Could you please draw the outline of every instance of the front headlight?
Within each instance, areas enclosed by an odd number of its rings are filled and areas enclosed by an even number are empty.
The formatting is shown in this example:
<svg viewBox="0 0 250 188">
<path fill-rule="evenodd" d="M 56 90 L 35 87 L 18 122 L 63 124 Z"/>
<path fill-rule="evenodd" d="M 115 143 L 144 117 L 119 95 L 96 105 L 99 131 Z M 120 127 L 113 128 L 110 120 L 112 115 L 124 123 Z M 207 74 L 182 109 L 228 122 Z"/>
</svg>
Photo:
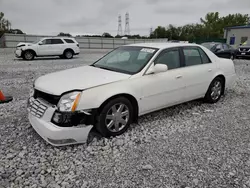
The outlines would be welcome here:
<svg viewBox="0 0 250 188">
<path fill-rule="evenodd" d="M 62 112 L 67 112 L 72 111 L 73 113 L 76 109 L 78 105 L 80 99 L 81 93 L 82 92 L 73 92 L 66 94 L 62 96 L 58 104 L 58 110 Z"/>
</svg>

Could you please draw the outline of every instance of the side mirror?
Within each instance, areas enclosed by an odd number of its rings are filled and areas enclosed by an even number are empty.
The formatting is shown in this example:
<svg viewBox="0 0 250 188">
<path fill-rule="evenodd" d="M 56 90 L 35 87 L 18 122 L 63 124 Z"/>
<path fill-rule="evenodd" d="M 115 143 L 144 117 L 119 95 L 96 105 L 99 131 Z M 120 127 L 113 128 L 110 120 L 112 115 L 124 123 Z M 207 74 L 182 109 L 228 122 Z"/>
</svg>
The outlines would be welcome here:
<svg viewBox="0 0 250 188">
<path fill-rule="evenodd" d="M 147 74 L 155 74 L 163 72 L 166 72 L 168 70 L 168 66 L 164 64 L 156 64 L 156 65 L 150 68 L 147 72 Z"/>
<path fill-rule="evenodd" d="M 38 42 L 38 45 L 43 45 L 43 43 L 42 42 Z"/>
</svg>

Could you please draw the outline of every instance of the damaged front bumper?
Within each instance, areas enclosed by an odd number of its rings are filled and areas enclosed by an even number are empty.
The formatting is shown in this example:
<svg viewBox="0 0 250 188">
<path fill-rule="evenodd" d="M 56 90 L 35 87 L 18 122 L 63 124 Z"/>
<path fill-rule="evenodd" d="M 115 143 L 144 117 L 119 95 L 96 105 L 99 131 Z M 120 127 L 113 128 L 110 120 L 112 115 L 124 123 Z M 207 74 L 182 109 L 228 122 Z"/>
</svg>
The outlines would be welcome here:
<svg viewBox="0 0 250 188">
<path fill-rule="evenodd" d="M 89 133 L 93 126 L 94 120 L 94 115 L 90 114 L 85 114 L 88 112 L 78 112 L 72 113 L 70 112 L 64 113 L 57 111 L 56 107 L 49 104 L 44 101 L 31 97 L 28 101 L 28 117 L 30 122 L 32 126 L 41 137 L 45 140 L 52 145 L 57 146 L 69 145 L 71 144 L 86 143 L 88 138 Z"/>
</svg>

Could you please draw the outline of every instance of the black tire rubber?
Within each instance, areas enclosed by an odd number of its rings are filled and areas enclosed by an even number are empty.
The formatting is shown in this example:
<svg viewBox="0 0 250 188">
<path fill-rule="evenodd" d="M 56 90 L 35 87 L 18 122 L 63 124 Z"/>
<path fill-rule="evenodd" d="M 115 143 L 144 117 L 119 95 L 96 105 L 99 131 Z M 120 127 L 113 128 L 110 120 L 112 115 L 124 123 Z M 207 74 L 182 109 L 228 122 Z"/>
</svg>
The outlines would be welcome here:
<svg viewBox="0 0 250 188">
<path fill-rule="evenodd" d="M 63 55 L 65 59 L 72 59 L 74 55 L 74 52 L 73 51 L 69 49 L 70 50 L 65 50 L 64 55 Z M 71 57 L 67 57 L 66 54 L 66 53 L 70 53 L 69 52 L 72 54 Z"/>
<path fill-rule="evenodd" d="M 105 137 L 118 136 L 122 134 L 127 131 L 127 130 L 132 122 L 133 118 L 133 107 L 131 103 L 127 98 L 123 97 L 119 97 L 114 99 L 113 99 L 106 104 L 105 105 L 101 110 L 100 108 L 100 112 L 97 118 L 97 121 L 95 126 L 97 130 L 101 135 Z M 109 109 L 114 105 L 118 103 L 120 103 L 124 104 L 128 107 L 129 113 L 129 119 L 126 125 L 123 129 L 118 132 L 113 132 L 109 131 L 105 124 L 105 119 Z"/>
<path fill-rule="evenodd" d="M 23 54 L 23 58 L 24 60 L 29 60 L 27 61 L 33 60 L 35 56 L 34 52 L 30 50 L 26 50 Z M 32 55 L 33 56 L 29 59 L 26 58 L 25 55 L 27 53 L 31 53 Z"/>
<path fill-rule="evenodd" d="M 230 59 L 233 60 L 235 59 L 235 55 L 233 54 L 231 54 Z M 231 59 L 231 57 L 232 57 L 232 58 Z"/>
<path fill-rule="evenodd" d="M 216 77 L 210 84 L 210 85 L 204 98 L 205 102 L 213 104 L 214 103 L 218 102 L 223 94 L 223 89 L 224 91 L 225 84 L 222 78 L 218 77 Z M 220 95 L 218 99 L 214 100 L 214 98 L 213 100 L 211 96 L 212 88 L 212 87 L 214 83 L 215 82 L 217 81 L 220 81 L 222 86 L 222 90 Z"/>
</svg>

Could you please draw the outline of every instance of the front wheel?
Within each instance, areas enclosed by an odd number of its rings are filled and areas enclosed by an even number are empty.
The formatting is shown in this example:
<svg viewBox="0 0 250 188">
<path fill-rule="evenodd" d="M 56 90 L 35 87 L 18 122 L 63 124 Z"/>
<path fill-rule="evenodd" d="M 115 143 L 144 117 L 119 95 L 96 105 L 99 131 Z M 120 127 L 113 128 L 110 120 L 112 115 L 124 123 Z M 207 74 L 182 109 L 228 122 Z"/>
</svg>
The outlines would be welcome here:
<svg viewBox="0 0 250 188">
<path fill-rule="evenodd" d="M 99 115 L 97 119 L 96 129 L 105 137 L 116 136 L 123 134 L 129 127 L 132 121 L 133 117 L 133 107 L 131 103 L 127 98 L 123 97 L 113 99 L 106 104 L 104 106 L 101 110 Z"/>
<path fill-rule="evenodd" d="M 29 50 L 28 50 L 24 52 L 23 57 L 24 60 L 33 60 L 35 56 L 33 52 Z"/>
<path fill-rule="evenodd" d="M 235 57 L 232 53 L 230 56 L 231 61 L 232 60 L 236 59 L 235 58 Z"/>
<path fill-rule="evenodd" d="M 222 95 L 224 87 L 224 80 L 223 82 L 222 78 L 218 77 L 214 79 L 211 83 L 205 96 L 205 101 L 209 103 L 215 103 L 219 101 Z"/>
</svg>

